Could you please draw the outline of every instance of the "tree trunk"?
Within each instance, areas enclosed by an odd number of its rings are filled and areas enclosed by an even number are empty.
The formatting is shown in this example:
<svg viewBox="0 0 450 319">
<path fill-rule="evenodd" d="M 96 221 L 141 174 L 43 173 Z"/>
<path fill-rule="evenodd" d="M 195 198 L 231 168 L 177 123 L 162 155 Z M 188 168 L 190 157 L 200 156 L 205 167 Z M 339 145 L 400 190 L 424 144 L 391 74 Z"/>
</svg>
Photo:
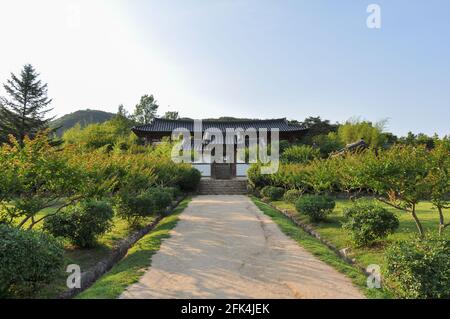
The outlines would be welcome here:
<svg viewBox="0 0 450 319">
<path fill-rule="evenodd" d="M 423 227 L 420 221 L 417 216 L 416 211 L 416 206 L 417 205 L 413 204 L 411 214 L 416 224 L 417 228 L 419 232 L 420 238 L 424 238 L 424 232 Z"/>
</svg>

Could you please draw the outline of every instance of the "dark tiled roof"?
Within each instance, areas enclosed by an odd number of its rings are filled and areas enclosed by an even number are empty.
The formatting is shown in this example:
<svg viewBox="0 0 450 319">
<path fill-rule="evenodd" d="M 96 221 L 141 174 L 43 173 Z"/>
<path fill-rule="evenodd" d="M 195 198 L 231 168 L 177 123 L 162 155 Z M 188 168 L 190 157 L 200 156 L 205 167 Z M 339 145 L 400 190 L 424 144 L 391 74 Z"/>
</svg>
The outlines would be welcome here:
<svg viewBox="0 0 450 319">
<path fill-rule="evenodd" d="M 234 129 L 241 128 L 245 130 L 249 128 L 261 129 L 265 128 L 269 129 L 278 128 L 280 132 L 294 132 L 306 130 L 300 125 L 289 124 L 285 118 L 281 118 L 283 119 L 236 121 L 220 121 L 206 120 L 202 121 L 202 127 L 203 131 L 212 128 L 216 128 L 224 132 L 228 129 Z M 194 120 L 171 120 L 158 118 L 154 118 L 151 123 L 133 127 L 132 129 L 135 133 L 156 132 L 169 133 L 178 128 L 185 128 L 192 132 L 194 129 Z"/>
</svg>

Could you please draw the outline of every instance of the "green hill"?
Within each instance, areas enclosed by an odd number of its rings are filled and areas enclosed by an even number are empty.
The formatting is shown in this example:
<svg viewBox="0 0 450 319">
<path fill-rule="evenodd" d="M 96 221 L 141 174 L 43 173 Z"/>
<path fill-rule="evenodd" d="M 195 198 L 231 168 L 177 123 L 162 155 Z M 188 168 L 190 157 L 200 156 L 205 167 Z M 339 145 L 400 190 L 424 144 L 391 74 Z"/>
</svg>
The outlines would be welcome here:
<svg viewBox="0 0 450 319">
<path fill-rule="evenodd" d="M 80 110 L 63 116 L 54 120 L 50 123 L 50 127 L 55 128 L 60 127 L 56 132 L 60 137 L 65 131 L 73 127 L 79 123 L 83 127 L 93 123 L 102 123 L 111 119 L 115 114 L 107 112 L 96 110 L 92 110 L 88 109 L 86 110 Z"/>
</svg>

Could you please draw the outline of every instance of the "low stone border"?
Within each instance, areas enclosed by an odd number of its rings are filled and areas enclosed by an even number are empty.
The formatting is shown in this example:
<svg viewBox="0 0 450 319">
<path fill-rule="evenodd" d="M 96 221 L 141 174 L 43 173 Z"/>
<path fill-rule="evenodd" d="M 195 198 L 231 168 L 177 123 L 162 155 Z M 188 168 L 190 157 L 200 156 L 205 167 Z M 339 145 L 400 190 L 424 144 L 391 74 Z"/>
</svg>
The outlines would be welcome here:
<svg viewBox="0 0 450 319">
<path fill-rule="evenodd" d="M 129 249 L 138 241 L 156 227 L 163 218 L 171 214 L 176 207 L 187 197 L 185 196 L 180 196 L 173 204 L 167 208 L 165 213 L 155 219 L 152 223 L 133 233 L 126 238 L 120 241 L 109 256 L 99 262 L 93 267 L 81 274 L 81 288 L 76 288 L 65 291 L 58 296 L 58 299 L 69 299 L 90 287 L 103 275 L 107 272 L 112 269 L 112 267 L 125 257 Z"/>
<path fill-rule="evenodd" d="M 340 257 L 344 261 L 351 265 L 356 267 L 366 275 L 371 275 L 371 273 L 366 271 L 366 269 L 357 264 L 355 260 L 348 257 L 346 253 L 347 249 L 340 249 L 330 242 L 322 237 L 312 226 L 299 220 L 299 219 L 286 209 L 281 209 L 277 207 L 269 201 L 260 198 L 260 200 L 279 212 L 292 221 L 296 225 L 306 232 L 308 234 L 314 237 L 319 240 L 319 241 L 330 249 Z"/>
</svg>

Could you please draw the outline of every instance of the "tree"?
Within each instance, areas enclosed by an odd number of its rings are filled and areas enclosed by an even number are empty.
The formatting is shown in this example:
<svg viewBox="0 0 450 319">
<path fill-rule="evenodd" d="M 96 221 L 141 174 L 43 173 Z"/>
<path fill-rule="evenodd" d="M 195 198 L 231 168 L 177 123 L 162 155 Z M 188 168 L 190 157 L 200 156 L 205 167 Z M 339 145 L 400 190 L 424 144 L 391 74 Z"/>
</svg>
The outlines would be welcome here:
<svg viewBox="0 0 450 319">
<path fill-rule="evenodd" d="M 3 136 L 11 134 L 21 142 L 27 136 L 33 137 L 39 131 L 47 128 L 52 118 L 46 118 L 47 113 L 53 109 L 47 108 L 52 101 L 47 96 L 47 84 L 42 84 L 41 80 L 38 79 L 39 75 L 31 65 L 28 64 L 23 67 L 19 78 L 11 72 L 11 77 L 4 86 L 5 91 L 10 97 L 9 99 L 5 97 L 0 97 L 0 114 L 1 116 L 0 127 Z"/>
<path fill-rule="evenodd" d="M 179 119 L 179 113 L 175 111 L 170 111 L 166 112 L 164 116 L 163 117 L 163 118 L 171 120 L 175 120 Z"/>
<path fill-rule="evenodd" d="M 362 139 L 367 143 L 370 147 L 377 148 L 384 146 L 387 142 L 387 138 L 383 131 L 384 126 L 385 122 L 380 122 L 375 124 L 365 121 L 350 120 L 341 125 L 338 130 L 338 137 L 343 143 L 348 144 L 356 142 Z"/>
<path fill-rule="evenodd" d="M 123 104 L 120 104 L 118 107 L 118 109 L 117 116 L 127 118 L 129 118 L 129 114 L 127 110 L 125 108 Z"/>
<path fill-rule="evenodd" d="M 0 192 L 0 223 L 14 224 L 14 221 L 19 220 L 18 227 L 23 228 L 28 223 L 27 227 L 31 229 L 42 220 L 50 215 L 59 213 L 61 209 L 74 203 L 82 198 L 82 190 L 91 186 L 89 182 L 83 175 L 82 171 L 69 166 L 59 150 L 51 146 L 48 140 L 48 131 L 41 131 L 32 140 L 26 135 L 22 143 L 12 136 L 9 144 L 4 144 L 0 149 L 0 167 L 5 170 L 5 177 L 1 179 L 2 185 Z M 56 212 L 37 218 L 37 213 L 46 208 L 54 207 Z"/>
<path fill-rule="evenodd" d="M 444 140 L 438 142 L 435 148 L 430 154 L 428 173 L 426 180 L 430 194 L 430 199 L 433 205 L 437 208 L 439 216 L 439 235 L 442 235 L 444 229 L 450 226 L 450 223 L 445 223 L 444 214 L 443 210 L 450 208 L 450 143 Z"/>
<path fill-rule="evenodd" d="M 429 190 L 429 186 L 426 180 L 429 166 L 429 155 L 427 150 L 422 146 L 417 147 L 401 145 L 396 145 L 389 149 L 380 151 L 377 156 L 374 151 L 367 151 L 359 176 L 363 176 L 368 188 L 378 195 L 377 199 L 393 207 L 410 213 L 416 224 L 420 236 L 424 238 L 424 230 L 422 224 L 417 215 L 416 207 L 419 201 L 428 197 Z"/>
<path fill-rule="evenodd" d="M 338 128 L 338 124 L 331 124 L 329 120 L 323 120 L 319 117 L 307 117 L 303 122 L 295 121 L 290 121 L 289 124 L 299 124 L 307 129 L 304 135 L 299 141 L 303 144 L 314 145 L 314 138 L 318 136 L 325 136 L 331 133 L 336 132 Z"/>
<path fill-rule="evenodd" d="M 156 117 L 156 114 L 159 106 L 153 95 L 145 95 L 141 97 L 139 104 L 136 105 L 134 112 L 132 117 L 134 121 L 140 124 L 146 124 L 150 123 L 152 119 Z"/>
</svg>

